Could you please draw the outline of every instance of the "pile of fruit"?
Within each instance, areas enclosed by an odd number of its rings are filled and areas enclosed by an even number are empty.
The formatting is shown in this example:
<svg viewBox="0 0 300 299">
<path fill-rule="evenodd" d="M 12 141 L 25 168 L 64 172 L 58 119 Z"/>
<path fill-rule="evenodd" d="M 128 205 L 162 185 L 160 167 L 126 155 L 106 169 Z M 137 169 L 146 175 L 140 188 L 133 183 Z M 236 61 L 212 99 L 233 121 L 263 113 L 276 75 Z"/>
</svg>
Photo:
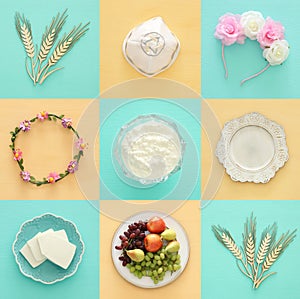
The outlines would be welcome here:
<svg viewBox="0 0 300 299">
<path fill-rule="evenodd" d="M 176 239 L 176 232 L 171 228 L 167 228 L 163 219 L 156 216 L 147 221 L 143 221 L 141 220 L 128 225 L 128 230 L 119 236 L 122 244 L 115 246 L 115 249 L 122 250 L 122 252 L 119 259 L 124 267 L 128 267 L 129 271 L 137 277 L 141 278 L 145 276 L 151 278 L 155 284 L 164 279 L 165 274 L 169 271 L 172 273 L 180 269 L 180 256 L 178 252 L 180 248 L 180 244 Z"/>
</svg>

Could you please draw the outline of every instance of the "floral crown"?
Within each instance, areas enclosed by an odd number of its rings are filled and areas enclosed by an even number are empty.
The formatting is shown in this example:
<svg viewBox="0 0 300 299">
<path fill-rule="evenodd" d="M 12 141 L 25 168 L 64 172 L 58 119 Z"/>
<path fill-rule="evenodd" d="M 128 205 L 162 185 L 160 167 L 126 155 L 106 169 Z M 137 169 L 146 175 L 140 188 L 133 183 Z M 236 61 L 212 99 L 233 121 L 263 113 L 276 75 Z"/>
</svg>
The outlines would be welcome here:
<svg viewBox="0 0 300 299">
<path fill-rule="evenodd" d="M 37 116 L 29 120 L 25 120 L 20 123 L 20 125 L 10 132 L 11 136 L 11 142 L 10 147 L 13 153 L 13 159 L 17 162 L 20 169 L 20 176 L 23 181 L 31 183 L 37 186 L 48 184 L 53 184 L 56 182 L 61 180 L 68 175 L 73 173 L 78 170 L 79 162 L 83 155 L 83 151 L 87 148 L 87 145 L 79 135 L 77 131 L 73 128 L 72 123 L 72 119 L 64 117 L 64 115 L 59 116 L 55 114 L 49 113 L 44 111 L 37 114 Z M 45 121 L 43 120 L 53 121 L 57 122 L 57 121 L 61 122 L 62 127 L 70 130 L 74 133 L 76 137 L 75 146 L 77 148 L 78 152 L 69 163 L 66 169 L 63 173 L 58 174 L 57 172 L 50 172 L 49 175 L 41 180 L 37 180 L 34 176 L 31 175 L 27 167 L 25 171 L 23 156 L 21 149 L 15 147 L 15 141 L 17 137 L 20 132 L 27 132 L 31 130 L 32 124 L 36 121 Z"/>
<path fill-rule="evenodd" d="M 267 65 L 259 72 L 241 81 L 241 85 L 247 81 L 258 76 L 265 71 L 271 66 L 280 65 L 288 58 L 289 52 L 289 44 L 284 38 L 284 26 L 279 22 L 275 21 L 268 16 L 265 20 L 261 13 L 257 11 L 248 11 L 241 15 L 228 13 L 220 17 L 214 36 L 222 42 L 222 58 L 224 66 L 226 79 L 228 76 L 228 72 L 224 52 L 225 46 L 229 46 L 235 43 L 243 44 L 247 37 L 253 40 L 257 40 L 263 50 L 263 57 L 267 60 Z"/>
</svg>

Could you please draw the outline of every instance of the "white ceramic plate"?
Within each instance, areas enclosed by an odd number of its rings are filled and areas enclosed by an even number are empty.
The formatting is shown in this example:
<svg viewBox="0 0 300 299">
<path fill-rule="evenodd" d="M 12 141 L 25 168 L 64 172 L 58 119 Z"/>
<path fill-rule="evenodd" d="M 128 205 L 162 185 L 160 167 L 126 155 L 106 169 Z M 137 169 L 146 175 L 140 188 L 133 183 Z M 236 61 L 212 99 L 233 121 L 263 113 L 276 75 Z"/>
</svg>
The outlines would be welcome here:
<svg viewBox="0 0 300 299">
<path fill-rule="evenodd" d="M 288 150 L 285 137 L 284 129 L 278 124 L 266 118 L 261 114 L 253 112 L 236 119 L 227 122 L 222 130 L 222 134 L 216 149 L 216 155 L 225 168 L 227 172 L 233 180 L 243 182 L 267 183 L 284 164 L 288 159 Z"/>
<path fill-rule="evenodd" d="M 134 285 L 143 288 L 156 288 L 164 286 L 172 282 L 178 278 L 184 270 L 188 262 L 190 249 L 187 235 L 183 227 L 174 219 L 172 217 L 157 211 L 145 211 L 132 216 L 122 223 L 116 231 L 113 237 L 112 244 L 112 256 L 113 262 L 117 270 L 122 277 L 129 282 Z M 181 267 L 178 271 L 171 273 L 169 270 L 166 274 L 163 281 L 161 281 L 157 284 L 154 284 L 150 277 L 143 277 L 140 279 L 135 276 L 131 273 L 127 267 L 122 266 L 122 263 L 119 259 L 121 252 L 120 250 L 116 250 L 115 246 L 120 244 L 119 235 L 123 235 L 123 232 L 128 229 L 128 225 L 134 222 L 141 220 L 145 221 L 149 219 L 154 216 L 158 216 L 164 219 L 166 225 L 176 231 L 177 239 L 180 244 L 180 248 L 179 253 L 181 257 Z"/>
</svg>

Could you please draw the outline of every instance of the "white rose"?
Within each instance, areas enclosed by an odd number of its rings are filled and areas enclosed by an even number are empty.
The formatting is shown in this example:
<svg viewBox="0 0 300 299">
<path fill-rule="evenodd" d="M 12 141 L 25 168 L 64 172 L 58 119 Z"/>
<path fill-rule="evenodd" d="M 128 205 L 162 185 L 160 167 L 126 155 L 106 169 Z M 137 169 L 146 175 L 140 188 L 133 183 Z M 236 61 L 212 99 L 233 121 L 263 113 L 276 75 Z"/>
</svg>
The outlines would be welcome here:
<svg viewBox="0 0 300 299">
<path fill-rule="evenodd" d="M 252 40 L 255 40 L 260 29 L 264 26 L 265 22 L 265 20 L 260 12 L 254 11 L 250 11 L 243 13 L 241 16 L 240 22 L 244 30 L 244 34 L 249 38 Z"/>
<path fill-rule="evenodd" d="M 282 64 L 288 57 L 289 53 L 289 45 L 287 41 L 285 40 L 275 40 L 269 48 L 264 49 L 263 53 L 263 57 L 268 61 L 271 66 L 278 65 Z"/>
</svg>

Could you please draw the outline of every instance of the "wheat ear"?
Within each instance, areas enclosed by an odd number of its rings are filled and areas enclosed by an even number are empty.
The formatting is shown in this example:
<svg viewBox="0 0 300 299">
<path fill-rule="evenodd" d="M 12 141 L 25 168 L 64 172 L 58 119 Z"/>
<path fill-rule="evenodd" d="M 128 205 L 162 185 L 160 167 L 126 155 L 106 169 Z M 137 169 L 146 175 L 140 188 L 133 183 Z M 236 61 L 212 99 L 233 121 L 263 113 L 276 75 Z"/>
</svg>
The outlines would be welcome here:
<svg viewBox="0 0 300 299">
<path fill-rule="evenodd" d="M 39 61 L 37 73 L 36 81 L 38 81 L 44 69 L 41 69 L 41 64 L 45 61 L 51 50 L 62 28 L 65 23 L 67 18 L 66 14 L 67 10 L 65 10 L 62 14 L 61 16 L 59 12 L 56 17 L 52 19 L 52 21 L 49 27 L 46 27 L 45 31 L 43 35 L 42 39 L 38 56 L 38 61 Z"/>
<path fill-rule="evenodd" d="M 246 252 L 247 262 L 251 265 L 253 266 L 254 262 L 255 252 L 255 245 L 254 240 L 251 233 L 250 233 L 247 240 L 246 248 Z"/>
<path fill-rule="evenodd" d="M 89 29 L 88 27 L 89 23 L 88 23 L 83 26 L 81 24 L 76 27 L 73 28 L 69 34 L 65 34 L 61 40 L 60 40 L 56 46 L 45 67 L 45 72 L 42 77 L 39 83 L 42 84 L 47 77 L 56 71 L 61 69 L 62 68 L 57 68 L 50 71 L 49 69 L 58 63 L 62 57 L 70 51 L 75 44 Z"/>
<path fill-rule="evenodd" d="M 267 256 L 262 266 L 262 271 L 264 272 L 270 269 L 270 268 L 274 263 L 276 261 L 280 254 L 282 249 L 282 245 L 280 243 L 280 245 L 272 250 Z"/>
<path fill-rule="evenodd" d="M 253 273 L 254 270 L 254 263 L 255 253 L 256 233 L 256 218 L 253 217 L 253 212 L 248 220 L 248 217 L 244 225 L 243 243 L 244 247 L 244 251 L 246 258 L 247 262 L 251 267 Z"/>
<path fill-rule="evenodd" d="M 256 263 L 259 265 L 263 262 L 270 246 L 271 236 L 268 232 L 264 238 L 263 238 L 259 247 L 256 259 Z"/>
<path fill-rule="evenodd" d="M 31 26 L 30 22 L 23 16 L 25 15 L 22 16 L 18 13 L 16 13 L 15 18 L 15 23 L 16 29 L 21 40 L 23 44 L 27 55 L 31 60 L 31 73 L 27 65 L 27 61 L 25 61 L 26 65 L 26 69 L 28 74 L 33 81 L 35 82 L 35 73 L 34 69 L 35 65 L 34 59 L 35 55 L 35 49 L 33 41 Z"/>
<path fill-rule="evenodd" d="M 222 239 L 224 243 L 227 248 L 238 260 L 242 260 L 242 254 L 240 250 L 236 244 L 233 239 L 224 233 L 222 235 Z"/>
</svg>

